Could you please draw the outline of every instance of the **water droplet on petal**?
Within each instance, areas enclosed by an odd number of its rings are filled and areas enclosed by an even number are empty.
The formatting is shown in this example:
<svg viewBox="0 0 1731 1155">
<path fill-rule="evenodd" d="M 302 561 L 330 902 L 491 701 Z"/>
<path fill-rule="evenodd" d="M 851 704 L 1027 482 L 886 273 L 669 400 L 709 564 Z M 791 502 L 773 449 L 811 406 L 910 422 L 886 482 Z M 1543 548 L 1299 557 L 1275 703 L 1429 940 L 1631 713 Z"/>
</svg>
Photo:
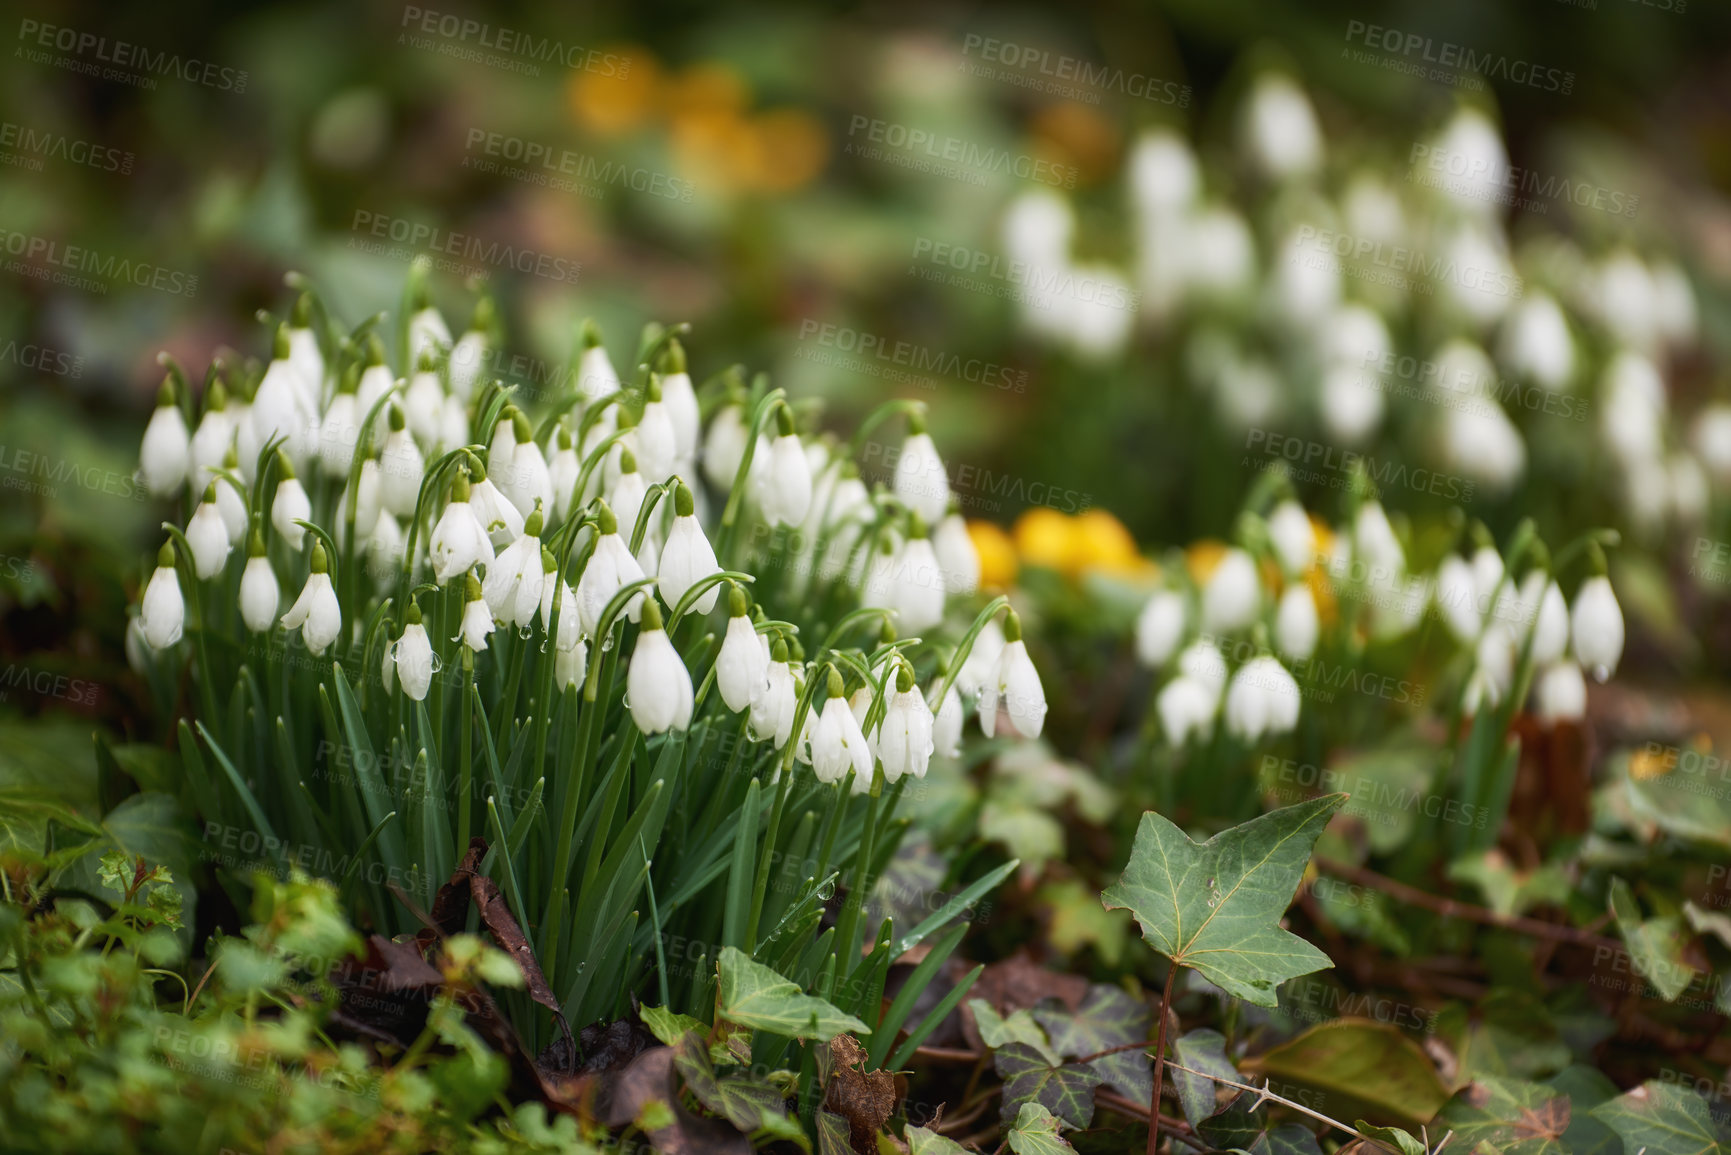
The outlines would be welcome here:
<svg viewBox="0 0 1731 1155">
<path fill-rule="evenodd" d="M 1592 674 L 1596 682 L 1602 684 L 1608 681 L 1611 674 L 1609 668 L 1602 664 L 1596 665 L 1592 668 Z"/>
</svg>

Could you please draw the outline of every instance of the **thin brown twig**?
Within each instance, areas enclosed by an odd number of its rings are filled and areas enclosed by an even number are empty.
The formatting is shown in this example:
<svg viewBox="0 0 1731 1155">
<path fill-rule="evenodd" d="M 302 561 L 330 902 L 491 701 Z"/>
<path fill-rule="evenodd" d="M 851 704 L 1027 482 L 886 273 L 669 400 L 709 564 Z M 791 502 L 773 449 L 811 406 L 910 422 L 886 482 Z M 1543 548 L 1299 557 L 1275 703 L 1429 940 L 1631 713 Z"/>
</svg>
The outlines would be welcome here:
<svg viewBox="0 0 1731 1155">
<path fill-rule="evenodd" d="M 1162 1096 L 1165 1059 L 1164 1052 L 1172 989 L 1179 966 L 1175 961 L 1170 963 L 1162 994 L 1159 1010 L 1159 1021 L 1155 1045 L 1152 1095 L 1149 1110 L 1149 1134 L 1145 1155 L 1156 1155 L 1160 1124 L 1159 1108 Z"/>
<path fill-rule="evenodd" d="M 1148 1111 L 1146 1107 L 1108 1091 L 1099 1090 L 1095 1093 L 1097 1102 L 1112 1109 L 1139 1119 L 1148 1120 Z M 1160 1125 L 1181 1141 L 1198 1151 L 1207 1150 L 1206 1145 L 1196 1138 L 1193 1130 L 1185 1120 L 1161 1114 Z"/>
</svg>

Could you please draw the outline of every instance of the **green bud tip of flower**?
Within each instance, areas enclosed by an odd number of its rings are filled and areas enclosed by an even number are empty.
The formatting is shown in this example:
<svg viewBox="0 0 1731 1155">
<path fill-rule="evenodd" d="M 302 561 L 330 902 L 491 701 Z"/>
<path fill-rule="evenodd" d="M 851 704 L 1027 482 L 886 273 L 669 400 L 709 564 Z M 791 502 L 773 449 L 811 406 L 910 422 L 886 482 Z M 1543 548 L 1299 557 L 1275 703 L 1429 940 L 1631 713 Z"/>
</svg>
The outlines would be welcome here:
<svg viewBox="0 0 1731 1155">
<path fill-rule="evenodd" d="M 518 444 L 529 443 L 532 439 L 532 430 L 528 417 L 519 409 L 513 409 L 511 418 L 512 428 L 515 439 Z"/>
<path fill-rule="evenodd" d="M 1022 629 L 1019 614 L 1013 610 L 1009 610 L 1006 616 L 1003 631 L 1006 644 L 1022 640 Z"/>
<path fill-rule="evenodd" d="M 637 472 L 637 463 L 633 452 L 627 447 L 622 446 L 620 453 L 620 474 L 628 474 Z"/>
<path fill-rule="evenodd" d="M 236 449 L 232 444 L 225 454 L 222 463 L 222 467 L 226 469 L 234 469 L 238 468 L 238 454 Z"/>
<path fill-rule="evenodd" d="M 159 389 L 157 397 L 157 408 L 173 408 L 176 404 L 176 398 L 172 375 L 165 377 L 163 382 Z"/>
<path fill-rule="evenodd" d="M 598 325 L 593 318 L 586 318 L 580 325 L 580 343 L 584 350 L 600 347 L 602 343 L 601 333 Z"/>
<path fill-rule="evenodd" d="M 402 431 L 406 425 L 406 419 L 402 409 L 399 405 L 394 403 L 390 406 L 389 415 L 389 428 L 393 433 Z"/>
<path fill-rule="evenodd" d="M 574 446 L 572 435 L 569 429 L 563 425 L 559 425 L 557 431 L 557 447 L 561 450 L 571 450 Z"/>
<path fill-rule="evenodd" d="M 854 461 L 850 459 L 845 459 L 840 464 L 839 472 L 841 477 L 845 480 L 857 479 L 861 473 L 858 464 Z"/>
<path fill-rule="evenodd" d="M 328 572 L 328 560 L 322 543 L 315 542 L 311 555 L 311 574 L 322 574 Z"/>
<path fill-rule="evenodd" d="M 248 554 L 249 558 L 263 557 L 266 552 L 265 544 L 261 532 L 255 528 L 251 533 L 248 546 Z"/>
<path fill-rule="evenodd" d="M 209 504 L 214 504 L 216 500 L 216 486 L 214 481 L 208 483 L 201 500 L 202 503 Z"/>
<path fill-rule="evenodd" d="M 297 299 L 292 309 L 290 323 L 293 328 L 300 329 L 310 328 L 312 315 L 313 297 L 310 291 L 301 294 Z"/>
<path fill-rule="evenodd" d="M 784 664 L 789 661 L 789 651 L 785 639 L 777 638 L 772 645 L 771 652 L 772 661 Z"/>
<path fill-rule="evenodd" d="M 385 347 L 383 341 L 375 332 L 368 336 L 365 361 L 366 367 L 380 366 L 386 363 Z"/>
<path fill-rule="evenodd" d="M 885 617 L 880 626 L 879 639 L 881 645 L 888 645 L 894 643 L 897 639 L 897 634 L 893 622 L 890 618 Z"/>
<path fill-rule="evenodd" d="M 481 581 L 471 569 L 466 573 L 465 588 L 465 602 L 483 601 L 483 587 Z"/>
<path fill-rule="evenodd" d="M 524 533 L 528 536 L 537 538 L 541 535 L 545 522 L 540 499 L 537 498 L 534 509 L 525 521 Z"/>
<path fill-rule="evenodd" d="M 416 600 L 411 599 L 407 608 L 404 619 L 404 623 L 405 627 L 409 625 L 420 624 L 422 619 L 421 611 Z"/>
<path fill-rule="evenodd" d="M 845 688 L 843 678 L 834 665 L 827 665 L 826 669 L 827 689 L 827 698 L 832 699 L 845 697 Z"/>
<path fill-rule="evenodd" d="M 205 396 L 205 408 L 207 412 L 226 410 L 228 398 L 227 390 L 220 377 L 213 381 Z"/>
<path fill-rule="evenodd" d="M 176 560 L 175 548 L 171 540 L 163 544 L 159 550 L 157 560 L 159 568 L 170 568 L 174 567 Z"/>
<path fill-rule="evenodd" d="M 496 320 L 497 308 L 491 297 L 483 296 L 477 302 L 470 327 L 471 331 L 479 331 L 483 332 L 492 328 Z"/>
<path fill-rule="evenodd" d="M 653 598 L 645 598 L 641 619 L 641 627 L 644 632 L 657 631 L 663 628 L 662 618 L 659 607 Z"/>
<path fill-rule="evenodd" d="M 917 512 L 912 511 L 908 512 L 908 530 L 910 539 L 923 539 L 927 537 L 927 527 L 923 518 Z"/>
<path fill-rule="evenodd" d="M 791 408 L 783 404 L 777 411 L 777 427 L 780 436 L 792 436 L 795 431 L 794 417 Z"/>
<path fill-rule="evenodd" d="M 544 574 L 554 573 L 558 567 L 557 562 L 551 550 L 544 546 L 541 551 L 541 558 Z"/>
<path fill-rule="evenodd" d="M 612 406 L 616 415 L 616 428 L 621 431 L 635 427 L 637 420 L 636 416 L 623 406 L 615 404 Z"/>
<path fill-rule="evenodd" d="M 908 429 L 910 437 L 926 433 L 926 418 L 923 406 L 916 406 L 909 411 L 908 418 Z"/>
<path fill-rule="evenodd" d="M 898 668 L 896 679 L 896 687 L 899 692 L 906 693 L 913 689 L 915 679 L 913 670 L 911 666 L 904 662 Z"/>
<path fill-rule="evenodd" d="M 686 356 L 681 343 L 677 338 L 671 338 L 662 357 L 662 370 L 663 374 L 683 373 L 687 372 Z"/>
<path fill-rule="evenodd" d="M 468 465 L 467 469 L 469 478 L 476 486 L 487 480 L 487 472 L 485 466 L 479 458 L 470 453 L 468 457 Z"/>
<path fill-rule="evenodd" d="M 662 390 L 660 374 L 651 373 L 645 391 L 646 403 L 658 403 L 662 401 Z"/>
<path fill-rule="evenodd" d="M 296 476 L 292 464 L 284 451 L 280 447 L 276 452 L 276 460 L 280 475 L 279 483 L 283 481 L 293 480 Z"/>
<path fill-rule="evenodd" d="M 469 502 L 471 495 L 471 485 L 467 477 L 459 471 L 452 486 L 450 498 L 452 502 Z"/>
<path fill-rule="evenodd" d="M 435 372 L 437 367 L 435 355 L 429 350 L 423 350 L 418 358 L 417 372 L 428 373 Z"/>
<path fill-rule="evenodd" d="M 790 660 L 797 663 L 803 663 L 805 656 L 803 646 L 798 637 L 795 636 L 787 640 L 788 651 Z"/>
<path fill-rule="evenodd" d="M 423 272 L 421 276 L 412 276 L 409 288 L 409 310 L 411 314 L 420 312 L 431 307 L 430 294 L 425 281 Z"/>
<path fill-rule="evenodd" d="M 680 479 L 676 484 L 674 492 L 674 502 L 676 517 L 687 517 L 694 516 L 695 508 L 694 496 L 691 489 Z"/>
<path fill-rule="evenodd" d="M 1481 521 L 1476 519 L 1469 525 L 1469 538 L 1476 548 L 1486 548 L 1495 549 L 1495 541 L 1488 527 Z"/>
<path fill-rule="evenodd" d="M 273 340 L 273 360 L 287 360 L 290 348 L 287 324 L 279 324 Z"/>
<path fill-rule="evenodd" d="M 745 617 L 749 611 L 749 605 L 743 589 L 735 583 L 729 581 L 729 617 Z"/>
<path fill-rule="evenodd" d="M 618 530 L 617 519 L 615 514 L 603 500 L 596 515 L 597 528 L 599 536 L 604 536 L 616 534 Z"/>
</svg>

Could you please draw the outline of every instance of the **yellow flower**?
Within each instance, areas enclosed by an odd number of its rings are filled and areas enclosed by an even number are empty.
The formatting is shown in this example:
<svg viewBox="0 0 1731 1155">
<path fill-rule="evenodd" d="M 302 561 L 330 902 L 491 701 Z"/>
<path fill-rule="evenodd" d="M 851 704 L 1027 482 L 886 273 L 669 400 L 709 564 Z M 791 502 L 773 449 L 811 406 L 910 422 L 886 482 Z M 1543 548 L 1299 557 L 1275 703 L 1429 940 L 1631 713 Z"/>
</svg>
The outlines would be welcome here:
<svg viewBox="0 0 1731 1155">
<path fill-rule="evenodd" d="M 1227 544 L 1217 539 L 1200 539 L 1192 544 L 1185 552 L 1186 567 L 1193 582 L 1198 586 L 1204 586 L 1229 549 Z"/>
<path fill-rule="evenodd" d="M 1072 521 L 1061 512 L 1042 506 L 1028 509 L 1017 520 L 1013 529 L 1015 547 L 1023 563 L 1052 569 L 1067 573 L 1074 572 L 1076 544 Z"/>
<path fill-rule="evenodd" d="M 1131 533 L 1115 516 L 1103 509 L 1091 509 L 1077 516 L 1071 526 L 1075 551 L 1079 556 L 1079 566 L 1083 569 L 1097 569 L 1120 575 L 1135 575 L 1145 572 L 1152 563 L 1142 556 Z"/>
<path fill-rule="evenodd" d="M 573 118 L 583 128 L 603 136 L 615 136 L 637 128 L 657 107 L 661 80 L 659 66 L 649 50 L 636 46 L 620 46 L 605 50 L 623 59 L 623 66 L 610 75 L 597 71 L 580 70 L 573 75 L 567 93 L 569 108 Z"/>
<path fill-rule="evenodd" d="M 1016 549 L 1009 535 L 994 523 L 981 520 L 969 520 L 966 527 L 980 562 L 981 587 L 1007 589 L 1014 583 L 1018 570 Z"/>
<path fill-rule="evenodd" d="M 809 113 L 798 109 L 776 109 L 757 115 L 749 124 L 756 138 L 754 184 L 768 192 L 788 192 L 803 186 L 819 174 L 827 161 L 829 141 L 822 123 Z"/>
</svg>

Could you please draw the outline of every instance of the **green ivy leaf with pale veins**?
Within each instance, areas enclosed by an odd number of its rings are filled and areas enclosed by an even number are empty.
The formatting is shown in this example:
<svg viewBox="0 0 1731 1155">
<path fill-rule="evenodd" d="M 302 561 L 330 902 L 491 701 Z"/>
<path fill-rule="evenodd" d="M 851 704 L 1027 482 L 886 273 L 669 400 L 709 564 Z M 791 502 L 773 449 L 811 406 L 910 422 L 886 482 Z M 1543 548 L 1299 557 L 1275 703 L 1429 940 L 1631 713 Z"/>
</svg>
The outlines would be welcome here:
<svg viewBox="0 0 1731 1155">
<path fill-rule="evenodd" d="M 1014 1123 L 1023 1104 L 1035 1102 L 1074 1128 L 1086 1128 L 1092 1120 L 1094 1109 L 1094 1089 L 1104 1081 L 1098 1073 L 1085 1066 L 1054 1066 L 1036 1049 L 1024 1043 L 1011 1043 L 995 1052 L 994 1061 L 996 1072 L 1004 1082 L 1001 1115 L 1006 1126 Z"/>
<path fill-rule="evenodd" d="M 1101 895 L 1107 909 L 1128 909 L 1140 924 L 1145 941 L 1175 964 L 1194 968 L 1227 993 L 1263 1007 L 1277 1007 L 1277 987 L 1288 979 L 1333 966 L 1327 956 L 1312 944 L 1278 926 L 1280 918 L 1295 895 L 1317 838 L 1347 794 L 1331 794 L 1267 813 L 1198 844 L 1171 821 L 1151 811 L 1143 815 L 1124 877 Z"/>
<path fill-rule="evenodd" d="M 718 959 L 721 1015 L 732 1022 L 790 1038 L 826 1041 L 841 1033 L 870 1034 L 867 1025 L 821 998 L 807 994 L 771 968 L 755 962 L 735 947 L 726 947 Z"/>
</svg>

